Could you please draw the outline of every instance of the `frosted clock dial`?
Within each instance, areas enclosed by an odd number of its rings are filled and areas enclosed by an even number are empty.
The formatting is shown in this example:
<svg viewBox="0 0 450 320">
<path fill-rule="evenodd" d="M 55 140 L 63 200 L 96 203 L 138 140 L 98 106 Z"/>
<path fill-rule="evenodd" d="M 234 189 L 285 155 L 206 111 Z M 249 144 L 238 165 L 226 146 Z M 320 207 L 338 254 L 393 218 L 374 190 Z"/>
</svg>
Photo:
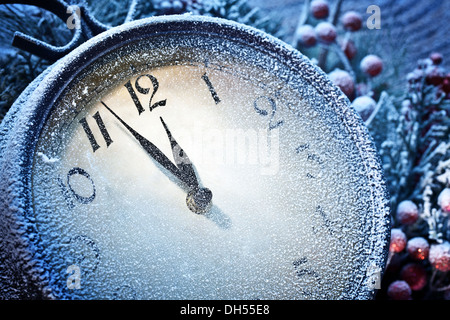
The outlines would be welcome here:
<svg viewBox="0 0 450 320">
<path fill-rule="evenodd" d="M 336 89 L 308 62 L 297 69 L 284 57 L 231 36 L 207 36 L 203 32 L 164 34 L 120 45 L 95 58 L 62 89 L 50 111 L 37 141 L 31 176 L 32 203 L 44 267 L 48 272 L 49 294 L 57 298 L 114 299 L 343 299 L 371 296 L 370 269 L 381 265 L 372 256 L 385 254 L 374 244 L 380 237 L 375 225 L 377 201 L 374 197 L 374 176 L 358 138 L 367 139 L 357 116 L 349 109 L 337 112 L 345 104 Z M 330 87 L 314 86 L 314 80 Z"/>
</svg>

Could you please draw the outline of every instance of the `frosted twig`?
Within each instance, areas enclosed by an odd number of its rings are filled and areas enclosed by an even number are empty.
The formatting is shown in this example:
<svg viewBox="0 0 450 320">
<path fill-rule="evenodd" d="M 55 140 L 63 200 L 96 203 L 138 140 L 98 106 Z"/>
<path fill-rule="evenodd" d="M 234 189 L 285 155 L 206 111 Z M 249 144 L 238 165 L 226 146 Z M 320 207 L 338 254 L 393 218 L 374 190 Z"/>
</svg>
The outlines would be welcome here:
<svg viewBox="0 0 450 320">
<path fill-rule="evenodd" d="M 423 193 L 423 211 L 420 216 L 428 223 L 429 229 L 429 238 L 441 243 L 443 242 L 443 233 L 438 228 L 442 225 L 439 221 L 442 215 L 440 210 L 432 208 L 431 201 L 431 197 L 433 193 L 431 189 L 430 185 L 427 185 Z"/>
<path fill-rule="evenodd" d="M 332 13 L 329 18 L 329 22 L 334 25 L 336 25 L 337 24 L 340 13 L 343 0 L 338 0 L 335 5 Z M 328 54 L 328 48 L 322 48 L 318 59 L 318 66 L 322 69 L 324 70 Z"/>
<path fill-rule="evenodd" d="M 355 73 L 349 61 L 342 48 L 336 43 L 332 43 L 331 46 L 330 46 L 337 55 L 341 61 L 344 66 L 345 70 L 350 74 L 353 79 L 354 82 L 356 79 Z"/>
<path fill-rule="evenodd" d="M 292 47 L 296 47 L 299 39 L 299 30 L 307 21 L 308 17 L 308 13 L 310 5 L 310 0 L 305 0 L 302 11 L 301 12 L 296 28 L 294 32 L 293 39 L 291 43 Z"/>
<path fill-rule="evenodd" d="M 128 22 L 132 21 L 136 18 L 137 14 L 137 8 L 141 1 L 139 0 L 132 0 L 128 10 L 128 12 L 124 22 Z"/>
<path fill-rule="evenodd" d="M 379 111 L 380 111 L 382 107 L 385 103 L 388 98 L 388 94 L 384 91 L 383 91 L 376 106 L 374 110 L 369 117 L 365 122 L 366 126 L 369 127 Z"/>
</svg>

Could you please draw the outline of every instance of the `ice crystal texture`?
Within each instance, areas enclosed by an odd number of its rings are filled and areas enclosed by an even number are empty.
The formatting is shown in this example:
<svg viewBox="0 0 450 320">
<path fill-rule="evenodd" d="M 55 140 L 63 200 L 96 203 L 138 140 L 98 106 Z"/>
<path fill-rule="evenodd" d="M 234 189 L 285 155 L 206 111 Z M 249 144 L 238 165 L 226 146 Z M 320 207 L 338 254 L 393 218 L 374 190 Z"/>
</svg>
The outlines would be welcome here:
<svg viewBox="0 0 450 320">
<path fill-rule="evenodd" d="M 2 297 L 99 298 L 141 298 L 180 299 L 253 298 L 362 299 L 371 297 L 374 288 L 370 282 L 381 269 L 385 259 L 389 225 L 386 193 L 375 148 L 362 121 L 341 91 L 331 83 L 327 76 L 302 55 L 275 38 L 249 27 L 218 19 L 183 15 L 138 21 L 114 28 L 85 43 L 53 66 L 24 93 L 3 122 L 0 135 L 3 189 L 1 193 L 2 261 Z M 93 104 L 83 101 L 95 89 L 105 96 L 108 87 L 123 87 L 123 80 L 135 75 L 128 64 L 141 64 L 160 74 L 160 80 L 172 69 L 163 69 L 169 64 L 182 70 L 205 68 L 212 73 L 229 75 L 214 86 L 230 89 L 221 91 L 223 103 L 229 98 L 236 99 L 235 110 L 223 109 L 198 118 L 202 124 L 211 124 L 213 119 L 250 127 L 257 124 L 266 130 L 263 137 L 270 143 L 279 139 L 279 169 L 271 176 L 254 169 L 230 171 L 231 179 L 207 169 L 203 179 L 218 190 L 214 199 L 226 209 L 214 208 L 209 215 L 178 215 L 185 198 L 164 198 L 164 192 L 179 195 L 183 194 L 162 178 L 155 178 L 155 191 L 146 193 L 144 189 L 145 165 L 134 166 L 118 162 L 127 152 L 111 157 L 108 166 L 91 153 L 90 144 L 76 144 L 77 130 L 83 133 L 77 116 L 95 109 L 82 109 Z M 104 53 L 94 69 L 102 74 L 81 73 L 81 85 L 67 88 L 62 99 L 49 108 L 47 98 L 55 94 L 55 85 L 70 83 L 72 73 L 104 46 L 130 39 L 135 31 L 154 30 L 159 31 L 136 46 L 127 44 Z M 131 189 L 116 186 L 131 178 L 117 172 L 126 172 L 133 176 L 134 198 L 126 196 Z M 83 270 L 81 289 L 74 289 L 77 266 Z M 161 89 L 176 91 L 174 86 L 187 81 L 161 82 Z M 254 89 L 252 101 L 245 101 L 241 87 Z M 194 106 L 191 113 L 184 113 L 187 119 L 196 115 Z M 211 68 L 222 58 L 221 65 L 215 69 Z M 124 149 L 136 146 L 121 144 Z M 30 152 L 36 145 L 39 153 Z M 218 130 L 222 123 L 215 122 Z"/>
</svg>

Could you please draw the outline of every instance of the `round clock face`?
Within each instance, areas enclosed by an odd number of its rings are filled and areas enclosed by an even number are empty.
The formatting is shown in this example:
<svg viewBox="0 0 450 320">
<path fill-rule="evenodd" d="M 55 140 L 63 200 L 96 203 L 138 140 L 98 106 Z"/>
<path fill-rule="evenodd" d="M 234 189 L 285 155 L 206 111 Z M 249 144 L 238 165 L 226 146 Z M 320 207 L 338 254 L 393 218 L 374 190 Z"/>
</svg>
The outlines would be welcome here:
<svg viewBox="0 0 450 320">
<path fill-rule="evenodd" d="M 58 298 L 109 299 L 311 299 L 367 298 L 373 291 L 373 275 L 383 267 L 386 230 L 384 199 L 373 189 L 382 187 L 374 177 L 378 175 L 377 164 L 365 152 L 369 141 L 358 119 L 323 76 L 303 58 L 297 69 L 288 53 L 282 56 L 267 44 L 264 48 L 236 36 L 204 34 L 219 27 L 193 32 L 149 33 L 134 25 L 129 29 L 148 36 L 109 47 L 87 62 L 75 76 L 61 86 L 37 139 L 31 170 L 31 201 L 41 254 L 51 296 Z M 258 40 L 260 34 L 245 35 Z"/>
</svg>

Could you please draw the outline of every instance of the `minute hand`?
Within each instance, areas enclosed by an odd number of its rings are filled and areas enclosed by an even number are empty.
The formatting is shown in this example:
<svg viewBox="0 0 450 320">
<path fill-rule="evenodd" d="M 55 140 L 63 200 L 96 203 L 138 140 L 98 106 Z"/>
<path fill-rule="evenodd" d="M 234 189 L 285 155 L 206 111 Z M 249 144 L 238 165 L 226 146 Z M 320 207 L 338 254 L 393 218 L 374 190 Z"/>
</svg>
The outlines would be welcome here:
<svg viewBox="0 0 450 320">
<path fill-rule="evenodd" d="M 101 102 L 105 107 L 133 136 L 140 144 L 145 151 L 156 161 L 166 169 L 173 174 L 184 183 L 189 184 L 186 180 L 184 175 L 182 173 L 154 144 L 145 138 L 132 128 L 124 121 L 113 111 L 102 101 Z"/>
</svg>

